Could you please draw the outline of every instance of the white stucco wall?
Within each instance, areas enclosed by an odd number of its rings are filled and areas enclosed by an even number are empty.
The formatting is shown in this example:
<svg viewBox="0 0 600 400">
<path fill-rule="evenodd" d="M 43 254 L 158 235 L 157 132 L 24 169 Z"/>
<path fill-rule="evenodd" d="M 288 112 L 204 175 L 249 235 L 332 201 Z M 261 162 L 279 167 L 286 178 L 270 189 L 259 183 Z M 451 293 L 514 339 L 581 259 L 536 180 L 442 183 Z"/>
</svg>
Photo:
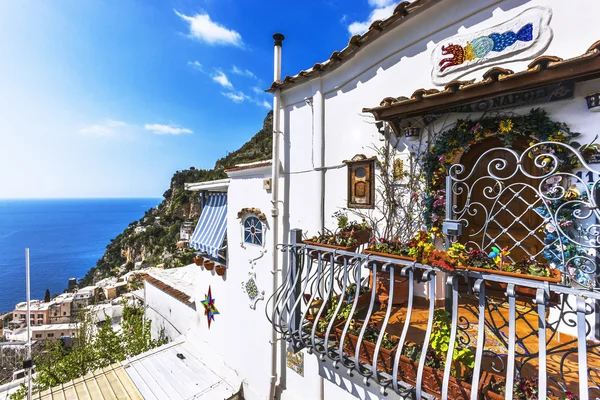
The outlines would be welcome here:
<svg viewBox="0 0 600 400">
<path fill-rule="evenodd" d="M 417 17 L 410 19 L 364 48 L 349 61 L 322 76 L 284 90 L 282 94 L 282 126 L 285 138 L 282 147 L 284 171 L 282 175 L 282 195 L 289 228 L 300 228 L 309 235 L 315 234 L 319 226 L 319 207 L 320 190 L 317 171 L 313 169 L 313 161 L 321 156 L 313 151 L 322 148 L 318 137 L 320 118 L 315 113 L 316 101 L 312 105 L 305 103 L 305 98 L 317 99 L 323 94 L 324 165 L 331 168 L 325 173 L 325 226 L 334 227 L 333 212 L 346 205 L 347 181 L 347 168 L 334 168 L 357 153 L 373 156 L 372 146 L 380 144 L 378 133 L 371 115 L 361 113 L 362 107 L 376 107 L 384 97 L 410 96 L 417 89 L 444 88 L 433 84 L 431 76 L 431 52 L 436 43 L 454 35 L 478 31 L 501 23 L 534 6 L 549 7 L 553 13 L 550 25 L 555 36 L 543 54 L 567 58 L 583 54 L 600 36 L 600 28 L 595 21 L 600 9 L 600 3 L 592 0 L 581 1 L 576 4 L 557 0 L 512 1 L 484 0 L 475 2 L 467 0 L 443 1 Z M 576 84 L 574 99 L 541 105 L 554 120 L 567 123 L 573 131 L 583 133 L 578 142 L 588 143 L 597 133 L 600 114 L 588 112 L 583 96 L 599 90 L 600 80 Z M 318 362 L 315 356 L 305 354 L 305 376 L 301 377 L 290 370 L 286 372 L 286 388 L 283 398 L 319 398 Z M 324 388 L 325 398 L 377 398 L 360 390 L 353 395 L 340 388 L 341 384 L 326 382 Z M 507 60 L 498 66 L 517 72 L 528 68 L 529 59 L 520 61 Z M 463 76 L 459 80 L 480 79 L 489 66 Z M 533 107 L 529 106 L 510 111 L 526 113 Z M 447 125 L 454 119 L 467 116 L 455 114 L 445 121 Z M 283 54 L 283 65 L 287 49 L 284 41 Z M 441 122 L 437 122 L 432 129 L 439 129 Z M 403 139 L 398 145 L 401 150 L 405 144 Z M 282 237 L 289 237 L 286 229 Z"/>
<path fill-rule="evenodd" d="M 158 338 L 162 329 L 169 340 L 172 340 L 186 333 L 197 320 L 197 315 L 195 310 L 149 283 L 145 280 L 144 284 L 146 304 L 145 310 L 147 319 L 148 318 L 152 321 L 151 328 L 152 339 Z"/>
</svg>

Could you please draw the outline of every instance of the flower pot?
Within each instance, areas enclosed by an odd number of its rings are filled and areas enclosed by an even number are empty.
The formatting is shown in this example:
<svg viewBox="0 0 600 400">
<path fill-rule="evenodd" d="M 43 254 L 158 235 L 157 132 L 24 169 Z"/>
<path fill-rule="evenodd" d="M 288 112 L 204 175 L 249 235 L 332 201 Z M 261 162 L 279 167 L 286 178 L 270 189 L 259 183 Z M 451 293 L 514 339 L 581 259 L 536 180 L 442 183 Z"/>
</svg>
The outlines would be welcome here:
<svg viewBox="0 0 600 400">
<path fill-rule="evenodd" d="M 423 371 L 422 387 L 426 393 L 436 397 L 441 398 L 442 384 L 443 383 L 444 371 L 440 369 L 436 369 L 425 365 Z M 448 389 L 448 398 L 455 400 L 470 400 L 472 387 L 470 383 L 456 378 L 450 375 Z M 418 363 L 405 356 L 401 356 L 399 366 L 398 379 L 408 383 L 414 386 L 416 383 L 418 367 Z M 480 389 L 486 388 L 489 384 L 491 376 L 498 378 L 498 375 L 487 372 L 483 372 L 479 382 Z M 483 390 L 483 398 L 487 400 L 500 400 L 504 397 L 490 391 Z"/>
<path fill-rule="evenodd" d="M 348 260 L 348 263 L 352 257 L 348 256 L 333 256 L 332 254 L 333 250 L 338 250 L 350 252 L 356 252 L 358 245 L 348 246 L 342 246 L 320 243 L 310 240 L 304 240 L 303 243 L 309 245 L 321 247 L 327 249 L 322 251 L 318 250 L 308 250 L 308 253 L 311 258 L 317 260 L 319 255 L 322 254 L 321 259 L 324 261 L 332 261 L 332 256 L 336 263 L 343 263 L 344 259 Z"/>
<path fill-rule="evenodd" d="M 225 275 L 226 271 L 226 266 L 220 264 L 215 266 L 215 271 L 218 276 L 222 276 Z"/>
<path fill-rule="evenodd" d="M 385 263 L 377 261 L 377 281 L 375 285 L 373 285 L 373 271 L 370 271 L 370 285 L 376 289 L 376 301 L 382 304 L 388 304 L 390 288 L 390 280 L 389 265 L 386 272 L 382 271 L 382 268 Z M 394 305 L 398 305 L 406 303 L 408 299 L 409 283 L 407 278 L 400 275 L 402 267 L 397 265 L 394 268 L 394 293 L 392 303 Z M 415 259 L 410 257 L 381 253 L 370 250 L 364 250 L 363 253 L 373 255 L 399 260 L 415 262 Z"/>
<path fill-rule="evenodd" d="M 380 346 L 380 349 L 377 360 L 377 369 L 388 373 L 392 373 L 395 355 L 398 345 L 391 349 L 386 349 Z M 363 340 L 360 347 L 359 360 L 368 365 L 373 365 L 373 361 L 375 353 L 376 344 L 369 341 Z M 344 353 L 353 357 L 355 356 L 356 349 L 358 341 L 358 337 L 347 332 L 343 347 Z M 337 340 L 340 341 L 343 333 L 343 326 L 341 326 L 336 329 Z"/>
<path fill-rule="evenodd" d="M 371 228 L 367 228 L 365 229 L 359 230 L 355 230 L 353 234 L 354 239 L 356 239 L 358 243 L 358 245 L 369 243 L 370 238 L 372 233 L 372 229 Z M 352 232 L 350 231 L 344 231 L 343 233 L 348 235 Z"/>
<path fill-rule="evenodd" d="M 211 271 L 213 270 L 215 266 L 215 262 L 210 260 L 206 260 L 205 262 L 204 260 L 204 265 L 205 269 Z"/>
<path fill-rule="evenodd" d="M 458 265 L 456 269 L 460 269 L 479 272 L 533 280 L 538 281 L 543 281 L 553 283 L 560 283 L 562 280 L 562 275 L 560 271 L 555 269 L 550 270 L 553 276 L 549 277 L 541 277 L 504 271 L 500 271 L 476 267 Z M 486 285 L 486 297 L 494 298 L 502 300 L 508 299 L 506 293 L 507 284 L 499 282 L 485 281 Z M 536 289 L 534 288 L 519 286 L 515 286 L 515 290 L 518 300 L 534 300 L 536 297 Z M 554 292 L 550 294 L 549 304 L 554 305 L 558 304 L 560 300 L 560 295 Z M 464 279 L 459 278 L 458 282 L 459 290 L 465 292 L 467 291 L 467 284 Z M 472 288 L 475 283 L 476 278 L 469 278 L 469 284 Z"/>
<path fill-rule="evenodd" d="M 405 138 L 409 140 L 417 140 L 420 136 L 420 128 L 418 127 L 414 127 L 410 126 L 405 128 L 404 129 Z"/>
<path fill-rule="evenodd" d="M 328 338 L 329 341 L 336 341 L 337 339 L 336 330 L 337 332 L 338 327 L 346 322 L 346 320 L 343 319 L 335 321 L 333 325 L 330 334 Z M 306 320 L 310 322 L 309 324 L 305 325 L 304 330 L 305 333 L 311 334 L 314 322 L 314 315 L 307 315 Z M 315 330 L 315 336 L 324 339 L 325 337 L 325 333 L 320 332 L 317 330 Z M 317 323 L 320 322 L 326 321 L 324 317 L 319 318 Z"/>
<path fill-rule="evenodd" d="M 200 256 L 195 256 L 193 262 L 198 266 L 202 266 L 204 263 L 204 258 Z"/>
<path fill-rule="evenodd" d="M 587 105 L 589 111 L 598 112 L 600 111 L 600 92 L 598 93 L 593 93 L 586 96 L 585 97 L 585 98 Z"/>
</svg>

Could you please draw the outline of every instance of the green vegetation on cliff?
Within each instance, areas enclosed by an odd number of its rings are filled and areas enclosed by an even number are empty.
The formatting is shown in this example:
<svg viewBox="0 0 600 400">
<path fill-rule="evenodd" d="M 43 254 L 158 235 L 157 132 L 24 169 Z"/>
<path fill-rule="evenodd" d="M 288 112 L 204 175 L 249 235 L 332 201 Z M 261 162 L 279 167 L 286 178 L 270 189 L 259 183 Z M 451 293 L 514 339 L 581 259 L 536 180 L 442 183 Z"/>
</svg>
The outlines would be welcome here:
<svg viewBox="0 0 600 400">
<path fill-rule="evenodd" d="M 272 151 L 272 111 L 267 114 L 261 130 L 239 149 L 218 160 L 215 164 L 215 168 L 208 170 L 192 168 L 176 172 L 172 177 L 170 187 L 163 194 L 164 199 L 158 206 L 147 211 L 141 219 L 132 223 L 108 244 L 104 255 L 79 283 L 80 285 L 88 285 L 106 277 L 119 275 L 134 269 L 136 262 L 145 267 L 163 264 L 165 268 L 178 267 L 192 263 L 194 252 L 190 249 L 178 249 L 176 245 L 179 239 L 181 225 L 185 221 L 196 223 L 200 214 L 199 193 L 184 190 L 184 183 L 201 182 L 226 178 L 225 168 L 238 164 L 270 159 Z"/>
</svg>

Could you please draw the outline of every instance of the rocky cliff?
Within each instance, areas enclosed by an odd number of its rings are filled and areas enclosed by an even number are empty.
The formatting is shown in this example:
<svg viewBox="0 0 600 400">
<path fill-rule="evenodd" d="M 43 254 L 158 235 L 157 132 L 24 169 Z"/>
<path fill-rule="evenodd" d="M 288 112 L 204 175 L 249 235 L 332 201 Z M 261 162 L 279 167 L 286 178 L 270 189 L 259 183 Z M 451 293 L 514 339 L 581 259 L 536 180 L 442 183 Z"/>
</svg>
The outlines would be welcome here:
<svg viewBox="0 0 600 400">
<path fill-rule="evenodd" d="M 171 180 L 170 187 L 163 195 L 164 199 L 158 206 L 147 211 L 141 219 L 130 223 L 128 227 L 108 244 L 104 255 L 79 283 L 79 285 L 88 285 L 109 276 L 118 276 L 136 268 L 164 264 L 165 269 L 186 265 L 192 262 L 194 251 L 190 249 L 181 249 L 177 247 L 181 226 L 184 221 L 192 221 L 195 226 L 200 214 L 200 206 L 198 193 L 184 190 L 184 183 L 209 181 L 226 178 L 225 168 L 241 163 L 247 163 L 271 158 L 272 148 L 272 112 L 269 112 L 264 120 L 262 129 L 239 149 L 218 160 L 213 169 L 207 170 L 193 168 L 175 172 Z"/>
</svg>

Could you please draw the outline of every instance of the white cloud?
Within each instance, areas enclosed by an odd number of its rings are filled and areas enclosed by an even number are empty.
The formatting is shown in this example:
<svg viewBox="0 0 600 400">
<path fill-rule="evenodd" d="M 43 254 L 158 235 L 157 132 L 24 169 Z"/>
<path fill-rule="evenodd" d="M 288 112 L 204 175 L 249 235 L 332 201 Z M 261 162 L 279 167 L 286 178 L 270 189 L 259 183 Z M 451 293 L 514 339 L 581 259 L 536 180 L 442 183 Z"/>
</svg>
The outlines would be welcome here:
<svg viewBox="0 0 600 400">
<path fill-rule="evenodd" d="M 233 88 L 233 86 L 225 74 L 221 71 L 217 71 L 215 75 L 213 75 L 212 79 L 221 85 L 226 88 Z"/>
<path fill-rule="evenodd" d="M 256 75 L 247 69 L 243 69 L 243 70 L 234 65 L 232 68 L 231 72 L 238 75 L 243 76 L 249 77 L 255 79 L 256 79 Z"/>
<path fill-rule="evenodd" d="M 272 106 L 271 103 L 267 102 L 268 101 L 263 101 L 262 104 L 262 106 L 269 110 L 273 107 Z"/>
<path fill-rule="evenodd" d="M 114 120 L 107 120 L 106 122 L 99 124 L 90 125 L 80 129 L 79 133 L 84 135 L 103 136 L 113 136 L 123 129 L 129 127 L 129 124 L 122 121 Z"/>
<path fill-rule="evenodd" d="M 145 124 L 143 129 L 150 131 L 155 134 L 162 135 L 171 135 L 190 134 L 194 132 L 189 129 L 185 128 L 181 128 L 174 126 L 170 125 L 158 124 Z"/>
<path fill-rule="evenodd" d="M 221 92 L 223 93 L 221 94 L 230 99 L 234 102 L 236 103 L 240 103 L 247 99 L 249 97 L 242 92 L 233 93 L 235 92 Z"/>
<path fill-rule="evenodd" d="M 177 15 L 189 24 L 189 36 L 193 38 L 211 45 L 234 45 L 240 47 L 243 45 L 241 36 L 237 31 L 229 29 L 211 20 L 210 16 L 207 14 L 197 14 L 193 16 L 188 16 L 175 10 L 174 11 Z"/>
<path fill-rule="evenodd" d="M 201 63 L 200 64 L 197 60 L 195 61 L 188 61 L 187 65 L 199 71 L 203 71 L 203 67 Z"/>
<path fill-rule="evenodd" d="M 262 89 L 259 87 L 255 86 L 250 89 L 256 94 L 260 94 L 264 93 L 263 89 Z"/>
<path fill-rule="evenodd" d="M 392 15 L 395 8 L 397 4 L 390 4 L 382 7 L 376 6 L 376 8 L 371 12 L 367 21 L 359 22 L 361 21 L 353 22 L 348 25 L 348 32 L 352 35 L 362 34 L 367 31 L 369 27 L 374 21 L 386 19 Z M 381 0 L 369 0 L 369 5 L 382 4 L 389 3 L 389 1 Z"/>
<path fill-rule="evenodd" d="M 382 8 L 387 6 L 391 4 L 395 4 L 396 2 L 396 0 L 368 0 L 368 4 L 372 7 L 377 8 Z"/>
</svg>

